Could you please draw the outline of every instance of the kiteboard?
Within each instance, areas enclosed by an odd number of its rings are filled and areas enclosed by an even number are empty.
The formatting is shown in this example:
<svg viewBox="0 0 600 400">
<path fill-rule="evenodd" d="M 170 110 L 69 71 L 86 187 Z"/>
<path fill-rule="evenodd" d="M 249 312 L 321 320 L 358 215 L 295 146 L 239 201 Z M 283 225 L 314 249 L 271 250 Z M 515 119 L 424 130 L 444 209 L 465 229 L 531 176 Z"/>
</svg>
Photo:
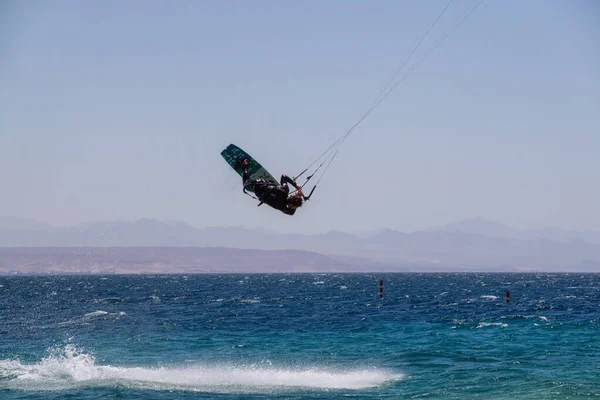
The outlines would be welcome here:
<svg viewBox="0 0 600 400">
<path fill-rule="evenodd" d="M 277 181 L 262 165 L 246 152 L 234 144 L 229 144 L 221 153 L 222 156 L 229 165 L 236 171 L 241 178 L 243 174 L 243 169 L 240 162 L 244 159 L 248 159 L 248 169 L 250 180 L 262 179 L 277 185 Z M 249 187 L 245 190 L 252 191 L 250 186 Z"/>
</svg>

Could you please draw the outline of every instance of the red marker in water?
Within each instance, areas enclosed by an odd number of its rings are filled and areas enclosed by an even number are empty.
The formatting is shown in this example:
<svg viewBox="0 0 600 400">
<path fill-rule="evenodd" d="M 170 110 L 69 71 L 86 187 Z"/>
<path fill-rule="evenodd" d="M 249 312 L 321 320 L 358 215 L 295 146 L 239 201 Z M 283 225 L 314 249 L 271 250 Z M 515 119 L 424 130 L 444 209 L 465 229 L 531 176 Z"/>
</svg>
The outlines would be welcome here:
<svg viewBox="0 0 600 400">
<path fill-rule="evenodd" d="M 506 291 L 506 302 L 507 304 L 510 303 L 510 291 Z"/>
<path fill-rule="evenodd" d="M 383 298 L 383 280 L 380 280 L 379 287 L 380 285 L 380 298 Z"/>
</svg>

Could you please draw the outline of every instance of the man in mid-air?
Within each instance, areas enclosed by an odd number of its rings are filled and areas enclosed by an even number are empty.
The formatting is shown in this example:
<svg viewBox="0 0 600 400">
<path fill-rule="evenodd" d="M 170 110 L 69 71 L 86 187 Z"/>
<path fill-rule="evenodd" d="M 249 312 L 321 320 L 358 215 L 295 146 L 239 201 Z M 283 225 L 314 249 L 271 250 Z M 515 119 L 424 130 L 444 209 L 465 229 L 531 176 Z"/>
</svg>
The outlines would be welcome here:
<svg viewBox="0 0 600 400">
<path fill-rule="evenodd" d="M 250 175 L 248 171 L 248 159 L 242 159 L 239 164 L 243 171 L 242 180 L 243 178 L 244 191 L 246 194 L 246 189 L 252 190 L 260 201 L 260 204 L 264 203 L 288 215 L 294 215 L 295 211 L 303 204 L 303 195 L 302 188 L 292 179 L 286 175 L 282 175 L 279 186 L 275 183 L 261 179 L 250 179 Z M 290 190 L 288 184 L 291 184 L 297 191 L 295 194 L 289 195 Z"/>
</svg>

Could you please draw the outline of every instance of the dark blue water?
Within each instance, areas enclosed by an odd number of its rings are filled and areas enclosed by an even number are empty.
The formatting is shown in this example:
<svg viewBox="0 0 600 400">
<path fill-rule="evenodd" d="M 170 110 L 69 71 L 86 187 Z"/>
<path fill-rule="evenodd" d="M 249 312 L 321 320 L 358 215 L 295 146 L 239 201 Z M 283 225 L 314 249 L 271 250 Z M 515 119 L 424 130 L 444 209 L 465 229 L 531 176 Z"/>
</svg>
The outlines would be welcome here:
<svg viewBox="0 0 600 400">
<path fill-rule="evenodd" d="M 336 399 L 341 398 L 556 399 L 600 397 L 600 274 L 261 274 L 253 275 L 79 276 L 0 277 L 0 399 L 102 399 L 106 398 L 159 399 Z M 379 298 L 379 279 L 384 279 L 384 299 Z M 507 289 L 511 291 L 511 304 L 504 302 Z"/>
</svg>

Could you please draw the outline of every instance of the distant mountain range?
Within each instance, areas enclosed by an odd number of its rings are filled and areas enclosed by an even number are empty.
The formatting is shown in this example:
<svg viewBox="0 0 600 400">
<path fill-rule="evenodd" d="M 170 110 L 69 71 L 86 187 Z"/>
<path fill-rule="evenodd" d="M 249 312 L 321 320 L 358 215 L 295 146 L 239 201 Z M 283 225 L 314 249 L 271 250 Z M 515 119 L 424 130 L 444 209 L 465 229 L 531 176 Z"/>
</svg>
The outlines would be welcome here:
<svg viewBox="0 0 600 400">
<path fill-rule="evenodd" d="M 600 272 L 600 232 L 579 232 L 553 228 L 534 230 L 517 230 L 501 224 L 479 219 L 471 219 L 428 230 L 406 233 L 393 230 L 383 230 L 365 238 L 336 231 L 313 235 L 278 233 L 234 227 L 218 227 L 198 228 L 179 222 L 165 222 L 148 219 L 132 221 L 97 222 L 64 228 L 60 228 L 30 220 L 11 217 L 0 219 L 0 247 L 83 247 L 88 249 L 117 247 L 154 248 L 177 247 L 180 254 L 192 254 L 186 248 L 204 248 L 204 254 L 192 256 L 204 260 L 201 269 L 210 269 L 212 261 L 215 268 L 231 270 L 235 266 L 220 257 L 224 254 L 236 254 L 233 249 L 256 251 L 244 255 L 255 259 L 257 272 L 262 262 L 265 271 L 271 271 L 279 265 L 283 272 L 284 261 L 293 258 L 290 253 L 262 253 L 257 251 L 303 251 L 294 255 L 299 270 L 340 270 L 465 271 L 560 271 Z M 272 256 L 276 254 L 280 259 L 266 265 L 266 255 Z M 5 250 L 0 251 L 0 262 L 6 266 L 6 254 Z M 164 254 L 174 257 L 178 250 L 163 250 Z M 223 254 L 214 250 L 209 254 L 208 249 L 229 248 Z M 201 267 L 188 260 L 185 268 Z M 168 265 L 167 258 L 161 258 L 161 265 Z M 150 249 L 138 252 L 150 255 Z M 121 256 L 129 259 L 125 251 Z"/>
<path fill-rule="evenodd" d="M 435 231 L 439 231 L 469 233 L 493 237 L 501 237 L 525 240 L 552 240 L 564 242 L 568 242 L 574 240 L 579 240 L 593 244 L 600 244 L 600 231 L 577 231 L 564 229 L 556 227 L 549 227 L 538 229 L 518 230 L 499 223 L 493 222 L 479 218 L 474 218 L 452 223 L 440 228 L 432 229 Z"/>
</svg>

